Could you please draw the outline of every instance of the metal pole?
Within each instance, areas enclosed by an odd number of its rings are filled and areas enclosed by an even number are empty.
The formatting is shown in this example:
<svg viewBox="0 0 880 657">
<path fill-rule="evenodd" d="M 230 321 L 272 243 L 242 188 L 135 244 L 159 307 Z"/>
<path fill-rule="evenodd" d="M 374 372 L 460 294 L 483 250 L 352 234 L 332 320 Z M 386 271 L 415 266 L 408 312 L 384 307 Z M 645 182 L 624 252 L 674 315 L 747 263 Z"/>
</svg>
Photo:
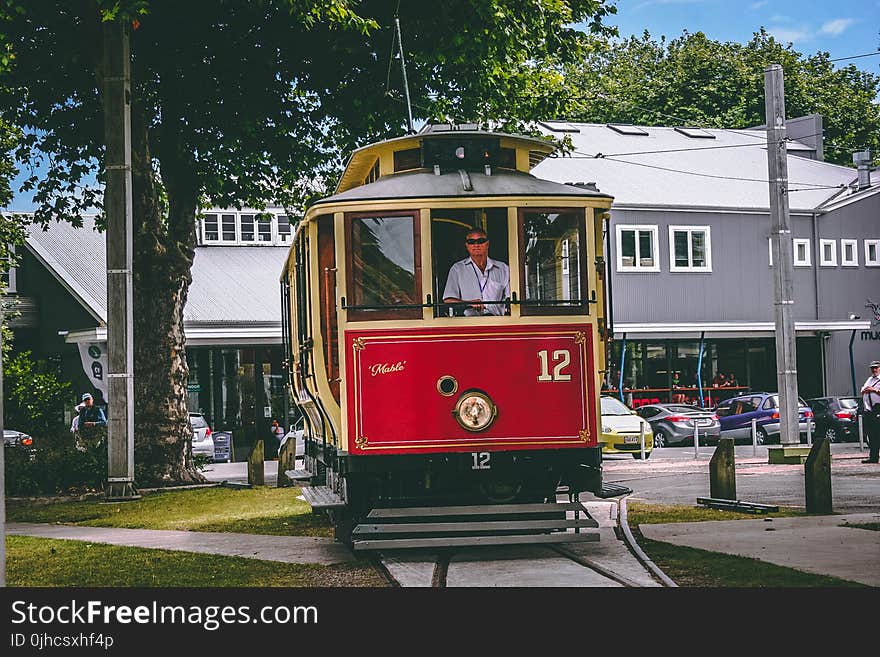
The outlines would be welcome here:
<svg viewBox="0 0 880 657">
<path fill-rule="evenodd" d="M 858 416 L 858 426 L 859 440 L 860 452 L 865 450 L 864 436 L 863 423 L 863 415 L 860 413 Z"/>
<path fill-rule="evenodd" d="M 694 434 L 693 438 L 694 444 L 694 459 L 697 459 L 699 455 L 699 441 L 698 428 L 696 418 L 694 421 Z"/>
<path fill-rule="evenodd" d="M 645 425 L 644 421 L 640 421 L 640 456 L 641 460 L 645 460 Z"/>
<path fill-rule="evenodd" d="M 410 98 L 408 87 L 407 75 L 399 20 L 395 15 L 395 24 L 399 49 L 402 71 L 407 110 L 408 122 L 408 133 L 413 133 L 414 131 Z"/>
<path fill-rule="evenodd" d="M 765 106 L 766 114 L 770 209 L 772 220 L 772 247 L 774 260 L 775 336 L 777 368 L 777 381 L 780 399 L 780 443 L 785 444 L 799 444 L 798 425 L 798 404 L 796 358 L 796 343 L 793 313 L 793 248 L 789 209 L 783 68 L 776 63 L 765 68 Z"/>
<path fill-rule="evenodd" d="M 852 332 L 851 337 L 849 343 L 849 353 L 851 376 L 852 388 L 852 392 L 853 396 L 857 396 L 856 378 L 855 371 L 853 351 L 853 344 L 856 332 L 855 328 Z"/>
<path fill-rule="evenodd" d="M 624 333 L 622 337 L 622 344 L 620 366 L 618 387 L 620 400 L 624 404 L 624 393 L 623 389 L 624 373 L 626 349 L 627 344 L 626 339 L 626 333 Z"/>
<path fill-rule="evenodd" d="M 807 416 L 807 445 L 812 445 L 812 419 Z"/>
<path fill-rule="evenodd" d="M 699 393 L 700 407 L 705 409 L 702 380 L 702 365 L 704 349 L 704 340 L 705 332 L 701 332 L 697 373 L 697 381 Z"/>
<path fill-rule="evenodd" d="M 103 66 L 105 79 L 103 92 L 106 156 L 106 183 L 104 205 L 106 213 L 108 376 L 109 395 L 108 444 L 108 478 L 105 492 L 107 499 L 122 500 L 135 498 L 134 481 L 134 392 L 132 274 L 133 256 L 131 152 L 130 89 L 130 62 L 128 24 L 123 18 L 103 24 L 104 56 Z"/>
<path fill-rule="evenodd" d="M 753 457 L 757 455 L 757 419 L 752 417 L 751 422 L 751 430 L 753 449 Z"/>
<path fill-rule="evenodd" d="M 6 587 L 6 520 L 5 497 L 5 436 L 0 447 L 0 587 Z M 3 291 L 0 287 L 0 435 L 4 434 L 5 423 L 3 398 L 3 376 L 2 371 L 3 361 L 2 357 L 3 339 L 2 333 L 3 317 Z"/>
</svg>

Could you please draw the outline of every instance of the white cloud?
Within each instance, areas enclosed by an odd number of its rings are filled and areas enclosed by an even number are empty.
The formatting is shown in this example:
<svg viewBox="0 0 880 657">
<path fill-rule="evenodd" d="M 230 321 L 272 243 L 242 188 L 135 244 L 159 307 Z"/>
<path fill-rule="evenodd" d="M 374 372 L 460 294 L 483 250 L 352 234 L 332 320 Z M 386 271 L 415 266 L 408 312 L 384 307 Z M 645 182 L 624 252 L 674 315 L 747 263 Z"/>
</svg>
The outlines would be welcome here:
<svg viewBox="0 0 880 657">
<path fill-rule="evenodd" d="M 750 9 L 755 10 L 759 9 L 763 7 L 768 4 L 768 0 L 761 0 L 757 2 L 753 2 L 750 6 Z"/>
<path fill-rule="evenodd" d="M 815 36 L 805 24 L 798 27 L 771 27 L 767 28 L 768 33 L 772 35 L 777 40 L 784 43 L 790 42 L 795 43 L 809 41 Z"/>
<path fill-rule="evenodd" d="M 825 35 L 836 36 L 840 35 L 843 32 L 850 26 L 855 23 L 855 19 L 845 18 L 839 18 L 824 23 L 819 30 L 819 34 Z"/>
</svg>

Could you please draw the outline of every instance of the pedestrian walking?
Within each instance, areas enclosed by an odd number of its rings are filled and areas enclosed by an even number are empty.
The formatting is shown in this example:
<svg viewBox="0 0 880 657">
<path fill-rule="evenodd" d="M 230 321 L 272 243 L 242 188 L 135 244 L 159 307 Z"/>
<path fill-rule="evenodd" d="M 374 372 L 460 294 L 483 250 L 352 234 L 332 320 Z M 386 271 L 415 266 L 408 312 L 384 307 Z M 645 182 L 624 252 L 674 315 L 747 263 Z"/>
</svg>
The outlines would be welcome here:
<svg viewBox="0 0 880 657">
<path fill-rule="evenodd" d="M 74 419 L 76 448 L 82 451 L 86 451 L 87 446 L 100 442 L 100 437 L 97 430 L 98 427 L 106 427 L 107 421 L 103 409 L 95 405 L 93 397 L 89 392 L 82 394 L 81 403 L 74 408 L 79 415 Z"/>
<path fill-rule="evenodd" d="M 271 427 L 271 431 L 273 435 L 274 439 L 274 449 L 276 454 L 278 454 L 280 448 L 281 442 L 285 434 L 285 431 L 283 427 L 279 425 L 278 419 L 273 419 Z"/>
<path fill-rule="evenodd" d="M 875 360 L 870 363 L 871 375 L 866 381 L 861 391 L 863 406 L 864 427 L 868 435 L 869 447 L 869 457 L 861 462 L 866 463 L 880 463 L 880 361 Z"/>
</svg>

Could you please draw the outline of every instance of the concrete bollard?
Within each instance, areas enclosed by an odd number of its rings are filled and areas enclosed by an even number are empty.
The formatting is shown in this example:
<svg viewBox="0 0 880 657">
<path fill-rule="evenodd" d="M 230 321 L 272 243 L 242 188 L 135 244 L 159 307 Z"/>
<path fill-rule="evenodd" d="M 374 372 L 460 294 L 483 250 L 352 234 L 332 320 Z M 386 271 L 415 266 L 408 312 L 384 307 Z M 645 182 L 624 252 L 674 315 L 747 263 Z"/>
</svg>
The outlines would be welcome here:
<svg viewBox="0 0 880 657">
<path fill-rule="evenodd" d="M 288 478 L 284 471 L 295 469 L 296 445 L 296 441 L 295 436 L 291 436 L 284 444 L 279 451 L 278 458 L 278 464 L 277 487 L 291 487 L 296 485 L 293 481 Z"/>
<path fill-rule="evenodd" d="M 698 421 L 694 420 L 694 433 L 693 437 L 694 447 L 694 459 L 697 459 L 699 456 L 699 436 L 697 422 Z"/>
<path fill-rule="evenodd" d="M 865 449 L 864 435 L 863 420 L 863 415 L 859 412 L 858 419 L 858 423 L 859 445 L 860 451 L 864 451 Z"/>
<path fill-rule="evenodd" d="M 805 489 L 806 509 L 807 513 L 828 515 L 833 513 L 832 507 L 831 462 L 830 443 L 820 436 L 813 445 L 804 465 L 805 473 Z"/>
<path fill-rule="evenodd" d="M 720 438 L 709 464 L 710 480 L 710 497 L 718 499 L 736 500 L 735 463 L 734 438 Z"/>
<path fill-rule="evenodd" d="M 265 486 L 264 463 L 264 451 L 263 440 L 261 439 L 256 441 L 254 447 L 250 453 L 247 460 L 248 478 L 248 483 L 253 486 Z"/>
<path fill-rule="evenodd" d="M 753 450 L 753 457 L 757 457 L 757 419 L 752 417 L 751 422 L 751 431 Z"/>
<path fill-rule="evenodd" d="M 645 424 L 642 420 L 640 423 L 640 459 L 644 461 L 645 459 Z"/>
</svg>

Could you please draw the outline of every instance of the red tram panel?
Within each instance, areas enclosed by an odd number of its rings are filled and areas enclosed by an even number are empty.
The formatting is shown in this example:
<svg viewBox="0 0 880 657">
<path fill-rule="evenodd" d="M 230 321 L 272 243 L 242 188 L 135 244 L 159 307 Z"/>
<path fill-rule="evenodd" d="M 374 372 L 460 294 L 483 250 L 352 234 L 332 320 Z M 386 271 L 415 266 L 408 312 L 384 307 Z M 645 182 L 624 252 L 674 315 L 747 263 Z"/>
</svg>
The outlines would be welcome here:
<svg viewBox="0 0 880 657">
<path fill-rule="evenodd" d="M 590 324 L 492 326 L 345 331 L 349 452 L 353 455 L 378 454 L 406 454 L 455 451 L 542 449 L 597 447 L 596 397 L 592 331 Z M 452 412 L 463 392 L 477 388 L 489 396 L 498 409 L 494 422 L 482 432 L 464 430 Z M 442 395 L 437 386 L 440 378 L 452 376 L 458 387 L 451 395 Z"/>
</svg>

